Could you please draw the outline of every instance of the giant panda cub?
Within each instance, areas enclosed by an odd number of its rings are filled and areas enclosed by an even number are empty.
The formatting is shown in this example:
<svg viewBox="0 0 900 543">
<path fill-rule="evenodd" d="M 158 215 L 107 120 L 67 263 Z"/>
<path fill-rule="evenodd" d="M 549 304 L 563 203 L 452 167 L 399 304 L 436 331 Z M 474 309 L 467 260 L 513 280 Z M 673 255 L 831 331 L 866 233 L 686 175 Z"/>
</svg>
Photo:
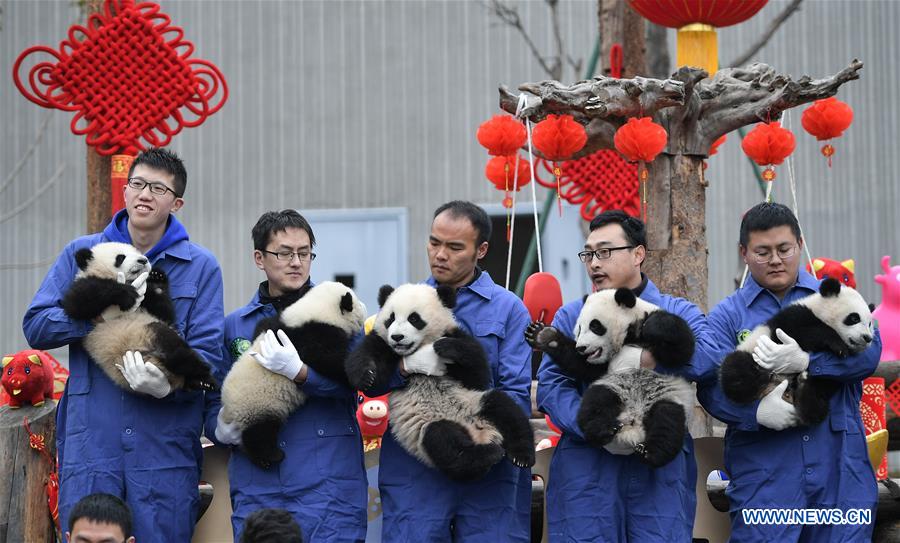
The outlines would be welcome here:
<svg viewBox="0 0 900 543">
<path fill-rule="evenodd" d="M 442 285 L 436 289 L 425 284 L 406 284 L 394 289 L 387 284 L 380 289 L 378 301 L 381 308 L 375 319 L 373 329 L 347 359 L 347 374 L 352 385 L 361 390 L 385 386 L 403 357 L 420 356 L 435 363 L 429 375 L 419 373 L 411 374 L 406 387 L 392 391 L 390 396 L 391 434 L 403 448 L 420 461 L 456 480 L 475 480 L 482 477 L 505 456 L 520 467 L 531 467 L 535 460 L 533 433 L 525 413 L 504 391 L 489 388 L 491 378 L 489 365 L 482 346 L 475 338 L 461 330 L 451 311 L 456 302 L 456 290 Z"/>
<path fill-rule="evenodd" d="M 189 390 L 218 390 L 218 384 L 212 375 L 210 366 L 188 345 L 172 326 L 175 320 L 175 310 L 169 294 L 167 277 L 160 269 L 151 269 L 148 259 L 130 244 L 106 242 L 78 250 L 75 255 L 78 272 L 62 301 L 63 311 L 72 318 L 82 320 L 102 318 L 83 340 L 84 348 L 101 369 L 122 389 L 132 390 L 118 367 L 127 351 L 139 351 L 146 362 L 151 362 L 165 374 L 173 390 L 183 388 Z M 136 309 L 138 292 L 130 285 L 137 277 L 149 271 L 144 299 Z M 124 275 L 125 283 L 118 283 L 117 276 L 120 272 Z"/>
<path fill-rule="evenodd" d="M 722 363 L 720 370 L 720 383 L 726 396 L 737 403 L 746 404 L 762 398 L 785 379 L 791 380 L 784 397 L 794 404 L 800 422 L 805 425 L 820 423 L 827 417 L 830 399 L 840 385 L 837 381 L 809 376 L 806 371 L 796 375 L 774 374 L 755 363 L 752 354 L 760 337 L 767 334 L 772 340 L 781 343 L 774 331 L 779 328 L 796 341 L 802 350 L 809 352 L 830 352 L 842 358 L 865 350 L 873 340 L 873 324 L 870 308 L 858 292 L 831 278 L 826 278 L 820 285 L 819 292 L 796 301 L 784 308 L 764 324 L 756 327 Z"/>
<path fill-rule="evenodd" d="M 635 296 L 629 288 L 602 290 L 587 296 L 574 328 L 574 340 L 537 320 L 526 329 L 526 338 L 532 346 L 550 355 L 563 373 L 577 381 L 590 384 L 583 394 L 577 421 L 588 443 L 605 449 L 614 454 L 636 454 L 650 466 L 659 467 L 673 460 L 681 449 L 693 407 L 693 389 L 683 378 L 640 368 L 609 373 L 610 364 L 624 345 L 634 345 L 649 350 L 658 364 L 668 368 L 678 368 L 687 365 L 694 353 L 695 343 L 692 331 L 683 319 Z"/>
<path fill-rule="evenodd" d="M 264 369 L 249 353 L 253 351 L 258 352 L 262 336 L 268 330 L 284 330 L 297 350 L 301 360 L 318 373 L 335 382 L 347 384 L 344 366 L 352 336 L 362 331 L 366 315 L 366 308 L 351 289 L 338 282 L 324 282 L 315 286 L 276 316 L 261 320 L 256 327 L 253 344 L 233 365 L 224 381 L 222 389 L 222 419 L 228 423 L 237 423 L 242 432 L 242 447 L 252 462 L 266 469 L 284 459 L 284 453 L 277 445 L 278 434 L 286 419 L 306 401 L 306 395 L 293 380 Z"/>
</svg>

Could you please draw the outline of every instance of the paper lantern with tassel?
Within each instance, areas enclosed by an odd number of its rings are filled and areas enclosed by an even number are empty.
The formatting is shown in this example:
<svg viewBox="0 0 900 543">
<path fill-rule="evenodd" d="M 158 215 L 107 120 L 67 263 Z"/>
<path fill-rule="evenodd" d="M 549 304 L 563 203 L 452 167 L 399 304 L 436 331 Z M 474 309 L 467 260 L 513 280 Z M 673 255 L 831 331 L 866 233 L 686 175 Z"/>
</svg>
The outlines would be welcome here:
<svg viewBox="0 0 900 543">
<path fill-rule="evenodd" d="M 795 149 L 795 137 L 791 131 L 783 128 L 778 121 L 770 123 L 759 123 L 742 139 L 742 150 L 758 165 L 766 167 L 762 173 L 762 177 L 767 181 L 775 180 L 776 174 L 773 165 L 780 165 Z"/>
<path fill-rule="evenodd" d="M 631 118 L 615 132 L 614 141 L 616 149 L 626 157 L 629 161 L 638 163 L 638 175 L 642 188 L 642 213 L 645 220 L 647 216 L 647 196 L 646 183 L 648 176 L 645 162 L 653 161 L 656 157 L 665 147 L 667 143 L 667 133 L 661 125 L 654 123 L 650 117 L 632 118 Z"/>
<path fill-rule="evenodd" d="M 510 242 L 511 232 L 511 209 L 514 201 L 510 196 L 510 191 L 514 189 L 518 191 L 531 181 L 531 166 L 529 161 L 515 155 L 499 156 L 490 159 L 485 168 L 485 174 L 498 190 L 506 191 L 502 204 L 507 209 L 506 218 L 506 239 Z M 516 177 L 516 168 L 519 172 Z"/>
<path fill-rule="evenodd" d="M 557 197 L 559 213 L 562 213 L 560 189 L 560 177 L 562 172 L 557 162 L 571 158 L 577 152 L 583 148 L 587 141 L 587 133 L 583 126 L 570 115 L 559 115 L 551 114 L 535 126 L 532 132 L 532 140 L 535 148 L 548 160 L 553 161 L 553 172 L 557 182 Z"/>
<path fill-rule="evenodd" d="M 853 111 L 850 106 L 834 97 L 829 97 L 815 102 L 802 113 L 801 122 L 804 129 L 820 141 L 827 141 L 841 136 L 844 130 L 849 127 L 853 119 Z M 826 143 L 821 149 L 822 154 L 827 157 L 828 167 L 832 166 L 832 159 L 835 149 L 830 143 Z"/>
<path fill-rule="evenodd" d="M 525 126 L 510 115 L 496 115 L 479 126 L 476 135 L 479 143 L 487 149 L 489 154 L 496 156 L 514 155 L 526 142 L 527 136 Z"/>
</svg>

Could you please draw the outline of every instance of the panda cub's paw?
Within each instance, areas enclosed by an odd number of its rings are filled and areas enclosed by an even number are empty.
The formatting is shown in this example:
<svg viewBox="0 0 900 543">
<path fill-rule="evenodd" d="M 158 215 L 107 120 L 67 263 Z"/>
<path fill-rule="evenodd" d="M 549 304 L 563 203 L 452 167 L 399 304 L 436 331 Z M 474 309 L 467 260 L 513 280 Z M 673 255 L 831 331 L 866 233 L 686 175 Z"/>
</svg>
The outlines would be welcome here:
<svg viewBox="0 0 900 543">
<path fill-rule="evenodd" d="M 165 273 L 157 268 L 152 268 L 148 275 L 147 282 L 148 289 L 152 289 L 155 295 L 161 295 L 167 292 L 168 288 L 168 279 Z"/>
<path fill-rule="evenodd" d="M 375 383 L 377 375 L 375 362 L 370 358 L 362 356 L 355 352 L 352 352 L 345 362 L 345 369 L 350 386 L 356 390 L 366 391 L 372 387 Z"/>
<path fill-rule="evenodd" d="M 530 447 L 520 449 L 507 448 L 507 456 L 513 464 L 521 468 L 529 468 L 534 466 L 536 460 L 535 456 L 536 452 L 533 446 L 528 446 Z"/>
<path fill-rule="evenodd" d="M 526 328 L 525 335 L 526 342 L 535 349 L 541 350 L 552 349 L 559 346 L 559 332 L 555 327 L 545 325 L 539 321 L 534 321 Z"/>
</svg>

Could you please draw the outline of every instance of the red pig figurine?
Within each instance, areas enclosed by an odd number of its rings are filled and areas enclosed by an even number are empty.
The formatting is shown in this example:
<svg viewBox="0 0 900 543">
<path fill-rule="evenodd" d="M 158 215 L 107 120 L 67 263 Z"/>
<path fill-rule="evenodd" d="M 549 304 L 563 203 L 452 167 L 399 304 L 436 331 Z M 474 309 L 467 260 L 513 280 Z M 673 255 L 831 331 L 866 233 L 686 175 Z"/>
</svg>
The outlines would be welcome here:
<svg viewBox="0 0 900 543">
<path fill-rule="evenodd" d="M 37 406 L 42 406 L 45 399 L 53 399 L 54 377 L 52 359 L 47 353 L 39 350 L 24 350 L 12 355 L 4 356 L 2 360 L 2 386 L 8 394 L 10 408 L 18 408 L 27 403 Z"/>
<path fill-rule="evenodd" d="M 374 448 L 380 447 L 381 439 L 387 428 L 389 418 L 388 395 L 384 395 L 375 397 L 370 397 L 360 392 L 358 398 L 359 404 L 357 411 L 357 419 L 364 442 L 364 450 L 368 451 Z"/>
</svg>

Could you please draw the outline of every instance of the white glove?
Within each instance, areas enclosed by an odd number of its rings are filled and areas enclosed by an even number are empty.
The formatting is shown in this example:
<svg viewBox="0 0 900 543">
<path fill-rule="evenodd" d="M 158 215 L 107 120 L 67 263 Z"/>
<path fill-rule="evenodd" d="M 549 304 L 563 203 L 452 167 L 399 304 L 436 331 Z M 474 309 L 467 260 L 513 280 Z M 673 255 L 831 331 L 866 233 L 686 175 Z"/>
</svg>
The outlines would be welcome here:
<svg viewBox="0 0 900 543">
<path fill-rule="evenodd" d="M 129 310 L 133 311 L 139 308 L 145 297 L 147 286 L 147 280 L 149 276 L 149 271 L 145 271 L 136 278 L 130 285 L 138 292 L 138 297 L 134 306 Z M 122 272 L 117 272 L 117 283 L 126 284 L 125 274 Z"/>
<path fill-rule="evenodd" d="M 798 424 L 798 420 L 794 406 L 788 402 L 784 401 L 782 397 L 789 383 L 789 380 L 784 380 L 762 399 L 759 404 L 757 411 L 757 421 L 761 425 L 774 430 L 780 431 Z"/>
<path fill-rule="evenodd" d="M 643 348 L 630 345 L 624 345 L 616 355 L 609 363 L 608 372 L 615 373 L 640 368 L 641 366 L 641 357 Z"/>
<path fill-rule="evenodd" d="M 159 399 L 168 395 L 171 391 L 171 386 L 162 371 L 151 362 L 144 362 L 141 353 L 137 351 L 127 351 L 123 357 L 124 367 L 118 364 L 117 367 L 122 373 L 126 380 L 134 391 L 152 396 Z"/>
<path fill-rule="evenodd" d="M 229 445 L 240 445 L 242 441 L 242 433 L 236 422 L 228 423 L 223 420 L 223 410 L 220 410 L 217 417 L 217 425 L 215 429 L 215 438 L 221 443 Z"/>
<path fill-rule="evenodd" d="M 284 331 L 279 329 L 277 335 L 271 330 L 266 331 L 259 344 L 259 352 L 249 351 L 250 355 L 262 366 L 272 372 L 294 380 L 300 372 L 304 364 L 301 360 L 296 349 Z"/>
<path fill-rule="evenodd" d="M 779 328 L 775 330 L 776 335 L 782 343 L 778 344 L 767 336 L 760 337 L 752 355 L 758 365 L 773 373 L 786 374 L 796 374 L 807 370 L 809 363 L 809 354 L 802 350 L 796 341 Z"/>
<path fill-rule="evenodd" d="M 406 372 L 411 374 L 415 373 L 436 376 L 442 376 L 446 374 L 446 361 L 435 353 L 433 343 L 421 346 L 416 352 L 403 358 L 403 365 Z"/>
</svg>

